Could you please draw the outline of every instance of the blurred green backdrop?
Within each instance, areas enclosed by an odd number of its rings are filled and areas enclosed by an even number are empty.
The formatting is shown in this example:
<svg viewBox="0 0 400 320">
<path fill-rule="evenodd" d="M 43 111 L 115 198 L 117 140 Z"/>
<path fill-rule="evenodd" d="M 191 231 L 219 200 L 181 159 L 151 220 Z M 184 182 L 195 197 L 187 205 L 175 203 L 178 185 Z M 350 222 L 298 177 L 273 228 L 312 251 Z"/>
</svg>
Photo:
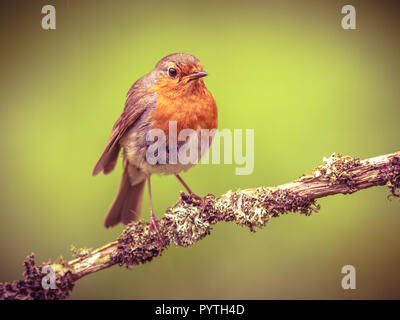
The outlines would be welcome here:
<svg viewBox="0 0 400 320">
<path fill-rule="evenodd" d="M 400 70 L 399 9 L 389 1 L 351 1 L 357 11 L 357 30 L 342 30 L 341 25 L 341 7 L 349 1 L 240 1 L 236 2 L 142 1 L 1 1 L 1 49 L 0 53 L 1 77 L 0 139 L 1 143 L 0 190 L 0 282 L 21 278 L 23 258 L 34 251 L 38 262 L 59 257 L 71 258 L 69 245 L 97 247 L 115 239 L 122 230 L 122 226 L 107 230 L 103 226 L 104 216 L 117 190 L 122 172 L 120 162 L 112 175 L 92 177 L 91 172 L 107 141 L 112 125 L 122 110 L 127 90 L 134 81 L 153 68 L 156 62 L 165 55 L 180 51 L 197 55 L 210 75 L 205 81 L 219 105 L 219 128 L 255 128 L 255 170 L 251 176 L 235 176 L 234 165 L 199 165 L 183 175 L 198 194 L 212 193 L 219 195 L 230 189 L 282 184 L 310 171 L 334 151 L 364 158 L 400 150 L 399 131 Z M 158 259 L 130 270 L 114 267 L 84 278 L 77 283 L 71 298 L 195 299 L 218 298 L 240 299 L 339 298 L 400 298 L 400 241 L 398 234 L 400 223 L 400 201 L 387 201 L 387 188 L 374 188 L 348 196 L 334 196 L 320 200 L 321 211 L 309 217 L 292 214 L 272 220 L 266 228 L 254 234 L 233 224 L 218 224 L 210 236 L 189 249 L 171 247 Z M 156 215 L 161 216 L 166 208 L 175 202 L 182 187 L 174 177 L 153 177 L 152 182 Z M 41 29 L 41 7 L 46 4 L 56 5 L 57 30 L 47 31 Z M 355 265 L 357 272 L 357 290 L 341 289 L 341 267 L 347 264 Z M 141 217 L 148 220 L 148 205 L 146 196 Z"/>
</svg>

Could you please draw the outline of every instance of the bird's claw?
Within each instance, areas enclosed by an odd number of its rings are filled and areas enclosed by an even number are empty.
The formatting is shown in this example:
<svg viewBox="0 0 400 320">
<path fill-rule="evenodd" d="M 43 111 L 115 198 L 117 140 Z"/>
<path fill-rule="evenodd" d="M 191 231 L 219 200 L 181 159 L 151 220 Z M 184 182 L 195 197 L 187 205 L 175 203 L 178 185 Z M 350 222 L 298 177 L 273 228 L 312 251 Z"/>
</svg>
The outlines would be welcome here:
<svg viewBox="0 0 400 320">
<path fill-rule="evenodd" d="M 205 197 L 198 196 L 197 194 L 193 193 L 191 193 L 190 196 L 190 198 L 200 202 L 201 208 L 201 212 L 203 212 L 205 208 L 206 204 Z"/>
<path fill-rule="evenodd" d="M 153 212 L 151 212 L 150 215 L 150 231 L 154 229 L 156 232 L 158 236 L 161 247 L 164 247 L 165 243 L 161 235 L 159 223 L 159 220 L 157 220 Z M 161 249 L 159 253 L 160 255 L 161 253 Z"/>
</svg>

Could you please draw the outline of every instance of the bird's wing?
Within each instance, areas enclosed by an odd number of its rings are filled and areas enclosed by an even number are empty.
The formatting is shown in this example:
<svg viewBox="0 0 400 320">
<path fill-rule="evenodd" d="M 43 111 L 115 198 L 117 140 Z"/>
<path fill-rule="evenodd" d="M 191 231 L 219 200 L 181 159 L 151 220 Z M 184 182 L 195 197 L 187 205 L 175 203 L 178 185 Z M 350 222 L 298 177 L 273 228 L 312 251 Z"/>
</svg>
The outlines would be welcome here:
<svg viewBox="0 0 400 320">
<path fill-rule="evenodd" d="M 119 152 L 121 148 L 119 142 L 122 137 L 128 129 L 143 113 L 148 105 L 150 104 L 153 97 L 148 91 L 140 90 L 134 85 L 128 93 L 127 102 L 126 100 L 124 111 L 118 119 L 113 127 L 109 140 L 105 149 L 94 169 L 92 174 L 95 175 L 102 171 L 106 174 L 113 170 L 117 161 Z"/>
</svg>

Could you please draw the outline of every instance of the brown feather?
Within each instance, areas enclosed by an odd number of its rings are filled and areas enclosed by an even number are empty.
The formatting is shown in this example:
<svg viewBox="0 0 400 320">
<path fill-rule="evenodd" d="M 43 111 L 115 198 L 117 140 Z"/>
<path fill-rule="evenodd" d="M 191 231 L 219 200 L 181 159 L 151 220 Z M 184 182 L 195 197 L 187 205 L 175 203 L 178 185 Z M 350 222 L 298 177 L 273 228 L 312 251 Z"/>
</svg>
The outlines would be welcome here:
<svg viewBox="0 0 400 320">
<path fill-rule="evenodd" d="M 119 223 L 126 224 L 136 220 L 140 214 L 145 184 L 145 180 L 140 181 L 140 182 L 133 186 L 131 184 L 129 180 L 128 170 L 127 165 L 128 161 L 125 161 L 125 166 L 120 186 L 117 194 L 106 216 L 104 224 L 107 228 L 115 225 Z"/>
<path fill-rule="evenodd" d="M 147 87 L 143 88 L 143 84 L 149 75 L 147 75 L 140 79 L 132 86 L 127 95 L 124 111 L 118 119 L 113 127 L 109 140 L 103 153 L 94 168 L 93 173 L 93 177 L 102 171 L 106 174 L 110 172 L 114 169 L 120 149 L 119 141 L 129 128 L 143 113 L 146 109 L 146 108 L 150 103 L 155 94 L 148 92 Z"/>
</svg>

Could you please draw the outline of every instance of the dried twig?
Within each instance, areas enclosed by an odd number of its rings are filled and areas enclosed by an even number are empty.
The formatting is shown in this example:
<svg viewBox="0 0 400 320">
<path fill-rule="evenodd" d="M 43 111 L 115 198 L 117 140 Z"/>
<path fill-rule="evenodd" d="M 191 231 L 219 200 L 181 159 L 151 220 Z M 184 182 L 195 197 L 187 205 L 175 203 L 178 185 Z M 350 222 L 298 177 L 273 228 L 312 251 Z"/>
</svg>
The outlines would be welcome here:
<svg viewBox="0 0 400 320">
<path fill-rule="evenodd" d="M 337 194 L 348 194 L 374 186 L 386 185 L 390 190 L 392 196 L 400 197 L 400 152 L 363 160 L 334 154 L 328 159 L 324 159 L 325 164 L 314 169 L 313 174 L 305 175 L 294 181 L 275 187 L 262 187 L 254 189 L 239 190 L 234 192 L 230 191 L 218 198 L 212 195 L 206 197 L 204 206 L 182 193 L 178 202 L 167 210 L 160 222 L 161 232 L 165 244 L 161 245 L 157 234 L 151 230 L 148 222 L 140 221 L 130 224 L 117 240 L 95 250 L 74 249 L 76 258 L 68 262 L 59 260 L 52 263 L 44 263 L 40 266 L 35 265 L 33 253 L 25 262 L 24 280 L 0 284 L 0 299 L 62 299 L 67 297 L 77 280 L 89 274 L 118 264 L 130 268 L 135 265 L 148 262 L 160 255 L 165 248 L 171 244 L 178 246 L 189 247 L 209 234 L 214 224 L 223 221 L 227 222 L 232 221 L 239 225 L 248 227 L 252 231 L 262 227 L 272 218 L 290 212 L 296 212 L 307 215 L 318 210 L 320 206 L 315 203 L 315 199 Z M 42 274 L 42 267 L 50 264 L 55 272 L 55 281 L 56 289 L 44 289 L 42 283 L 46 274 Z"/>
</svg>

